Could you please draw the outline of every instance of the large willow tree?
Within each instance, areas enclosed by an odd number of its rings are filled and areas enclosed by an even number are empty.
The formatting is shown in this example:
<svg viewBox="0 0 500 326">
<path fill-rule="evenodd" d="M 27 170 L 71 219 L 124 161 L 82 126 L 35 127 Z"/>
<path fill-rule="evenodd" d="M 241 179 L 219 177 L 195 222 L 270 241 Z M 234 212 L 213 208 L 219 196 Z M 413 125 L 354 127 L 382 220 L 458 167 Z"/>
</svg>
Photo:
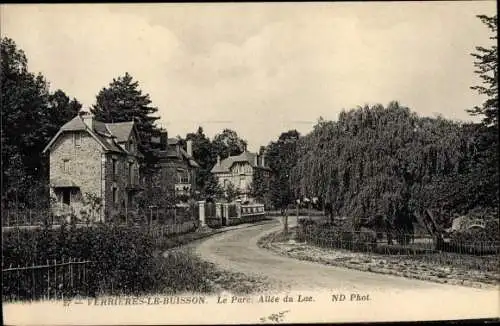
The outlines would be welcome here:
<svg viewBox="0 0 500 326">
<path fill-rule="evenodd" d="M 430 205 L 433 198 L 427 186 L 441 177 L 462 171 L 466 166 L 467 157 L 472 150 L 469 139 L 464 136 L 464 128 L 457 123 L 440 118 L 422 118 L 396 102 L 392 102 L 386 108 L 381 105 L 360 107 L 348 112 L 342 111 L 337 122 L 320 119 L 312 132 L 299 140 L 298 149 L 299 160 L 293 170 L 292 179 L 297 196 L 317 196 L 332 207 L 333 213 L 352 217 L 355 225 L 376 217 L 389 221 L 392 226 L 402 231 L 410 231 L 414 218 Z"/>
</svg>

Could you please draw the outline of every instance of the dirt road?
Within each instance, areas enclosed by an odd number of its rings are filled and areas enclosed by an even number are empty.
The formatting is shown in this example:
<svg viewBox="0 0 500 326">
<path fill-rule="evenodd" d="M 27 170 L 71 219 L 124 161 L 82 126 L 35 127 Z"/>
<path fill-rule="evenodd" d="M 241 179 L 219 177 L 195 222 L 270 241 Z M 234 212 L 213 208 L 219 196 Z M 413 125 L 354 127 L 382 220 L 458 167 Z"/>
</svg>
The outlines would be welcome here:
<svg viewBox="0 0 500 326">
<path fill-rule="evenodd" d="M 358 290 L 390 292 L 420 289 L 460 292 L 466 294 L 479 294 L 489 290 L 482 290 L 409 279 L 395 276 L 385 275 L 359 271 L 324 265 L 317 263 L 297 260 L 277 255 L 267 250 L 257 247 L 257 241 L 266 234 L 275 231 L 282 227 L 277 220 L 276 223 L 254 226 L 248 228 L 226 232 L 199 243 L 194 251 L 204 259 L 214 263 L 222 268 L 252 275 L 265 276 L 277 284 L 285 284 L 289 290 L 322 290 L 326 291 L 339 290 L 354 291 Z M 291 221 L 292 226 L 295 221 Z"/>
</svg>

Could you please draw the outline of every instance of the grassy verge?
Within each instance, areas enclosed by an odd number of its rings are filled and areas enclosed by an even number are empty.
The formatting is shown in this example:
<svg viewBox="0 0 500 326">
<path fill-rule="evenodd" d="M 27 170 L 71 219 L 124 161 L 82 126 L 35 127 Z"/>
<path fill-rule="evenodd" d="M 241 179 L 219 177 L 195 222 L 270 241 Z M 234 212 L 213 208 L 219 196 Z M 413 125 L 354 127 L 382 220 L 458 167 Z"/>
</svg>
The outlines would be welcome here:
<svg viewBox="0 0 500 326">
<path fill-rule="evenodd" d="M 212 263 L 204 261 L 193 253 L 190 248 L 183 247 L 167 251 L 162 256 L 158 257 L 158 270 L 157 276 L 160 287 L 157 289 L 157 293 L 168 294 L 173 294 L 186 291 L 196 293 L 211 294 L 223 292 L 229 292 L 235 294 L 249 294 L 258 291 L 266 290 L 270 288 L 270 284 L 266 278 L 262 277 L 249 276 L 245 274 L 222 270 Z"/>
<path fill-rule="evenodd" d="M 411 255 L 390 255 L 356 252 L 340 249 L 324 248 L 301 242 L 296 242 L 294 228 L 286 236 L 281 232 L 270 234 L 257 241 L 259 246 L 292 258 L 359 270 L 393 275 L 422 280 L 481 288 L 498 286 L 500 282 L 500 275 L 498 271 L 499 257 L 494 255 L 484 256 L 462 255 L 450 253 L 435 253 Z M 435 255 L 441 255 L 438 260 Z"/>
</svg>

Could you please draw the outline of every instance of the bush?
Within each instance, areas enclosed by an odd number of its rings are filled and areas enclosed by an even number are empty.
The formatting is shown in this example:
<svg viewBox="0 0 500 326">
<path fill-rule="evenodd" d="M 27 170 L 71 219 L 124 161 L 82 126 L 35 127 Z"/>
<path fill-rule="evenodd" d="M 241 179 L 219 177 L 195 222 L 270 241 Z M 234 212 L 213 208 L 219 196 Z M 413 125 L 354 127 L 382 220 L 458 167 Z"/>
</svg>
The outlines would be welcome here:
<svg viewBox="0 0 500 326">
<path fill-rule="evenodd" d="M 158 257 L 155 245 L 161 245 L 163 249 L 176 246 L 191 241 L 195 235 L 188 234 L 176 237 L 164 237 L 165 241 L 156 243 L 151 235 L 143 229 L 135 227 L 106 225 L 102 224 L 93 227 L 85 228 L 77 228 L 73 225 L 64 225 L 57 229 L 46 227 L 40 229 L 28 230 L 19 229 L 9 232 L 4 232 L 4 240 L 2 250 L 4 268 L 9 267 L 39 265 L 44 264 L 48 261 L 76 259 L 95 261 L 90 265 L 89 278 L 86 292 L 92 296 L 100 294 L 124 294 L 137 295 L 157 290 L 161 286 L 167 286 L 174 290 L 185 290 L 187 285 L 183 284 L 170 283 L 175 277 L 179 270 L 193 280 L 199 281 L 193 273 L 198 273 L 201 268 L 189 259 L 178 256 L 169 258 L 165 261 Z M 172 268 L 172 259 L 181 264 L 185 263 L 187 267 Z M 12 289 L 8 285 L 4 288 L 6 297 Z M 14 281 L 9 279 L 10 284 Z"/>
</svg>

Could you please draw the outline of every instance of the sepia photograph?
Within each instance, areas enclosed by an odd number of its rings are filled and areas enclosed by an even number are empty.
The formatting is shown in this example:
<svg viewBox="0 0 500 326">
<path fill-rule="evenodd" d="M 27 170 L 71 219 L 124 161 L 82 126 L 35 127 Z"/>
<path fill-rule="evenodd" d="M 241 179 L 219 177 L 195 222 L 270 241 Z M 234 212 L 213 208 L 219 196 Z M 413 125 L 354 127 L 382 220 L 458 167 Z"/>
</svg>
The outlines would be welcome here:
<svg viewBox="0 0 500 326">
<path fill-rule="evenodd" d="M 500 266 L 497 6 L 495 1 L 411 1 L 347 2 L 222 3 L 0 4 L 0 97 L 2 152 L 2 308 L 4 325 L 149 325 L 256 324 L 500 320 Z"/>
</svg>

